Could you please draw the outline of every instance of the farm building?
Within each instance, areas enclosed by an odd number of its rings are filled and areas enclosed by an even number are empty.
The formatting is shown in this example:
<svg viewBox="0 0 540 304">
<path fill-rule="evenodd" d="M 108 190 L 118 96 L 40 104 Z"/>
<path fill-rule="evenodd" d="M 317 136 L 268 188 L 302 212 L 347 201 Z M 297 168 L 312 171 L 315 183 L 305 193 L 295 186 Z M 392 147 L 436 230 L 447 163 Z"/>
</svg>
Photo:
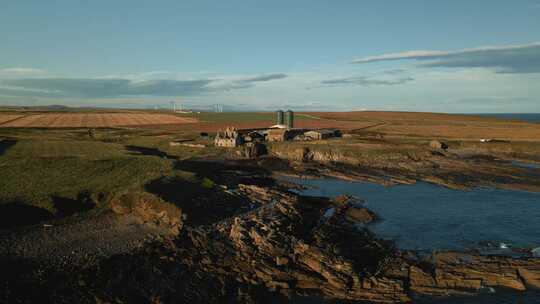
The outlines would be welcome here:
<svg viewBox="0 0 540 304">
<path fill-rule="evenodd" d="M 236 147 L 242 144 L 243 144 L 243 137 L 241 137 L 235 127 L 227 127 L 224 132 L 222 136 L 219 132 L 216 135 L 214 142 L 215 146 L 220 147 Z"/>
<path fill-rule="evenodd" d="M 276 142 L 277 141 L 288 141 L 303 135 L 306 130 L 304 129 L 271 129 L 267 131 L 266 140 L 271 142 L 272 141 Z"/>
<path fill-rule="evenodd" d="M 268 131 L 266 139 L 270 142 L 280 142 L 288 140 L 289 136 L 288 132 L 289 133 L 287 129 L 272 129 Z"/>
<path fill-rule="evenodd" d="M 244 141 L 247 142 L 261 142 L 265 140 L 264 135 L 256 131 L 251 131 L 253 132 L 249 132 L 245 137 L 244 135 Z"/>
<path fill-rule="evenodd" d="M 310 140 L 318 140 L 325 139 L 333 137 L 337 137 L 341 136 L 339 130 L 329 129 L 323 129 L 319 130 L 313 130 L 305 132 L 304 135 L 305 139 Z"/>
</svg>

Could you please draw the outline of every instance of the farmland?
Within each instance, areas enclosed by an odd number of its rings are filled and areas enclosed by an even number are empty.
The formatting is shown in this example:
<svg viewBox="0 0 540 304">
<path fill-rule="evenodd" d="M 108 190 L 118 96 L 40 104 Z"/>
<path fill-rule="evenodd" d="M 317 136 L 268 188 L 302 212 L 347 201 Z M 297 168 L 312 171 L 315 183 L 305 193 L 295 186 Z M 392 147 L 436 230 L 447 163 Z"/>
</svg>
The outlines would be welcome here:
<svg viewBox="0 0 540 304">
<path fill-rule="evenodd" d="M 471 140 L 476 141 L 481 138 L 494 138 L 502 140 L 537 142 L 540 138 L 540 124 L 505 120 L 479 116 L 426 113 L 396 112 L 364 112 L 316 112 L 295 114 L 295 128 L 337 128 L 345 130 L 363 130 L 382 133 L 388 137 L 403 138 L 436 138 L 458 140 Z M 275 124 L 275 114 L 270 112 L 240 112 L 218 113 L 207 112 L 182 114 L 176 114 L 160 111 L 110 110 L 78 111 L 73 110 L 61 112 L 37 111 L 8 111 L 0 112 L 0 128 L 108 128 L 125 127 L 148 128 L 165 132 L 216 132 L 230 126 L 238 128 L 264 128 Z"/>
<path fill-rule="evenodd" d="M 54 211 L 54 196 L 75 199 L 81 191 L 114 192 L 130 189 L 142 189 L 145 183 L 160 176 L 174 174 L 171 161 L 156 156 L 166 156 L 171 159 L 226 159 L 233 151 L 213 147 L 211 139 L 200 140 L 198 133 L 202 131 L 213 132 L 228 126 L 243 128 L 266 127 L 274 124 L 274 113 L 201 113 L 179 114 L 139 112 L 122 112 L 12 113 L 0 115 L 11 120 L 0 128 L 0 139 L 11 139 L 3 143 L 0 152 L 0 202 L 20 202 Z M 304 146 L 321 155 L 341 155 L 358 163 L 373 165 L 386 159 L 404 159 L 421 157 L 429 140 L 435 138 L 447 141 L 454 147 L 470 153 L 487 153 L 505 158 L 519 158 L 537 161 L 540 150 L 540 125 L 514 121 L 505 121 L 482 117 L 419 113 L 358 112 L 343 113 L 298 113 L 295 118 L 295 126 L 310 128 L 335 127 L 353 135 L 345 139 L 306 143 L 279 143 L 268 145 L 271 151 L 287 157 Z M 170 141 L 188 141 L 205 147 L 199 148 L 184 146 L 170 146 Z M 477 139 L 486 137 L 512 141 L 482 144 Z M 156 150 L 155 156 L 147 156 L 129 148 Z M 85 127 L 98 127 L 90 137 Z M 372 140 L 374 135 L 383 136 L 385 140 Z"/>
<path fill-rule="evenodd" d="M 257 265 L 267 260 L 246 252 L 241 255 L 218 251 L 237 231 L 248 231 L 233 248 L 253 248 L 243 246 L 252 236 L 266 233 L 256 227 L 242 226 L 247 223 L 276 223 L 276 215 L 286 211 L 276 227 L 295 227 L 271 231 L 272 238 L 279 234 L 277 244 L 282 248 L 283 239 L 291 239 L 288 231 L 317 231 L 309 240 L 317 240 L 324 231 L 342 231 L 333 226 L 319 232 L 311 223 L 335 223 L 323 219 L 329 207 L 343 208 L 329 201 L 296 196 L 286 190 L 291 185 L 275 178 L 280 175 L 310 177 L 329 177 L 373 182 L 389 185 L 422 181 L 458 189 L 482 186 L 540 191 L 540 180 L 527 169 L 512 166 L 510 159 L 540 164 L 540 143 L 536 137 L 540 126 L 536 124 L 479 117 L 416 113 L 355 112 L 347 113 L 295 113 L 295 126 L 309 128 L 339 127 L 346 136 L 314 141 L 265 142 L 268 154 L 249 159 L 242 152 L 245 147 L 221 148 L 213 146 L 214 131 L 230 126 L 241 128 L 269 127 L 275 123 L 275 113 L 204 113 L 176 114 L 156 111 L 97 111 L 43 112 L 5 112 L 6 122 L 0 129 L 0 227 L 8 236 L 0 239 L 1 267 L 14 266 L 0 274 L 0 281 L 6 277 L 16 283 L 21 273 L 40 283 L 41 277 L 32 277 L 33 268 L 21 271 L 22 264 L 10 261 L 14 251 L 19 257 L 35 259 L 50 269 L 61 265 L 58 282 L 48 279 L 52 287 L 31 287 L 49 297 L 59 296 L 63 302 L 78 302 L 85 297 L 93 303 L 95 293 L 106 299 L 110 294 L 126 303 L 139 301 L 131 297 L 152 284 L 148 282 L 132 282 L 133 270 L 163 286 L 172 282 L 189 282 L 174 287 L 180 299 L 189 298 L 192 290 L 210 295 L 214 287 L 183 279 L 207 276 L 206 266 L 185 267 L 195 261 L 222 267 L 221 256 L 241 266 L 246 256 Z M 116 284 L 138 286 L 125 295 L 101 287 Z M 427 145 L 434 137 L 450 145 L 447 151 L 435 151 Z M 324 246 L 343 246 L 333 234 L 323 237 Z M 227 228 L 209 229 L 202 243 L 197 237 L 201 227 L 215 227 Z M 481 136 L 505 140 L 481 144 Z M 231 279 L 245 273 L 249 267 L 231 273 Z M 362 238 L 347 245 L 374 241 L 370 237 Z M 323 253 L 333 259 L 344 255 L 331 251 Z M 286 260 L 294 267 L 305 264 L 294 262 L 292 253 Z M 76 291 L 74 300 L 63 290 Z M 19 290 L 17 285 L 10 285 L 6 290 Z M 334 221 L 340 225 L 347 222 L 346 218 Z M 65 267 L 64 262 L 68 260 L 73 272 Z M 318 282 L 320 275 L 307 278 Z M 168 235 L 182 228 L 180 235 Z M 169 226 L 171 218 L 176 220 L 174 227 Z M 174 242 L 162 242 L 164 236 Z M 16 295 L 24 298 L 27 293 L 21 292 Z M 273 250 L 268 260 L 276 258 Z M 214 254 L 220 259 L 208 260 Z M 362 256 L 351 261 L 364 261 Z M 174 273 L 173 278 L 161 274 Z"/>
<path fill-rule="evenodd" d="M 127 113 L 41 113 L 39 114 L 18 115 L 8 114 L 0 114 L 0 127 L 33 128 L 98 128 L 124 126 L 159 125 L 162 124 L 178 124 L 193 123 L 194 119 L 165 114 Z"/>
<path fill-rule="evenodd" d="M 540 124 L 517 121 L 503 120 L 487 117 L 468 115 L 460 115 L 429 113 L 399 112 L 366 112 L 308 112 L 295 114 L 295 127 L 302 128 L 337 128 L 345 130 L 362 130 L 381 133 L 388 137 L 399 139 L 421 139 L 434 138 L 471 141 L 477 141 L 481 138 L 493 138 L 504 140 L 535 142 L 540 142 Z M 270 126 L 275 124 L 275 114 L 266 112 L 254 113 L 194 113 L 181 116 L 197 120 L 192 124 L 162 125 L 155 128 L 172 131 L 174 130 L 216 132 L 228 126 L 234 126 L 240 129 L 245 128 L 261 128 Z"/>
<path fill-rule="evenodd" d="M 11 114 L 0 114 L 0 126 L 10 121 L 23 117 L 23 115 Z"/>
<path fill-rule="evenodd" d="M 495 138 L 503 140 L 540 141 L 540 124 L 531 123 L 520 121 L 503 120 L 487 117 L 468 115 L 443 114 L 435 113 L 395 112 L 379 112 L 363 111 L 361 112 L 327 112 L 307 113 L 312 116 L 318 117 L 322 120 L 332 120 L 338 122 L 361 123 L 371 123 L 370 130 L 380 132 L 389 136 L 415 138 L 421 137 L 428 138 L 440 138 L 462 140 L 477 140 L 481 138 Z"/>
</svg>

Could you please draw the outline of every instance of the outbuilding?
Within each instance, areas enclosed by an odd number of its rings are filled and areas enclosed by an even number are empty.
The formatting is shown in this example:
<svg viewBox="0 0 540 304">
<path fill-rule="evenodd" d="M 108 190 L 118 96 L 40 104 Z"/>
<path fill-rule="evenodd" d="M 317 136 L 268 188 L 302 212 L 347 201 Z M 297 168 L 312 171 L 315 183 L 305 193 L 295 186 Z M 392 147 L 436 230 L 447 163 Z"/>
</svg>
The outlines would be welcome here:
<svg viewBox="0 0 540 304">
<path fill-rule="evenodd" d="M 285 141 L 289 139 L 289 133 L 287 129 L 272 129 L 268 131 L 267 136 L 267 141 L 272 142 L 280 142 Z"/>
<path fill-rule="evenodd" d="M 337 130 L 327 129 L 322 129 L 320 130 L 314 130 L 308 131 L 304 133 L 305 138 L 309 140 L 320 140 L 338 136 L 338 132 Z"/>
</svg>

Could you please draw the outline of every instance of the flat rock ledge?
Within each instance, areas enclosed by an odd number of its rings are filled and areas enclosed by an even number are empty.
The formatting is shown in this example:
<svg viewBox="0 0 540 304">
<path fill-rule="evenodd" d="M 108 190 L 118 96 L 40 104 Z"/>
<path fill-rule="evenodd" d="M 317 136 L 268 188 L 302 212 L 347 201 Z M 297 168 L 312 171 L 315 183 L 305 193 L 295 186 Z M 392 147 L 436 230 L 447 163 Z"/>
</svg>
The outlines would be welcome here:
<svg viewBox="0 0 540 304">
<path fill-rule="evenodd" d="M 362 301 L 389 303 L 411 302 L 417 296 L 438 296 L 473 295 L 489 288 L 504 288 L 519 291 L 540 287 L 540 259 L 518 259 L 449 252 L 433 254 L 429 259 L 411 258 L 413 254 L 396 250 L 391 243 L 376 239 L 368 230 L 357 225 L 356 217 L 362 221 L 371 220 L 371 214 L 347 202 L 334 202 L 321 198 L 308 198 L 255 186 L 241 185 L 238 190 L 262 205 L 256 210 L 210 226 L 184 229 L 178 243 L 180 253 L 178 258 L 196 274 L 202 276 L 211 274 L 226 288 L 232 279 L 237 286 L 259 286 L 290 298 L 296 296 L 316 296 L 324 299 Z M 330 208 L 334 208 L 332 213 L 327 212 Z"/>
</svg>

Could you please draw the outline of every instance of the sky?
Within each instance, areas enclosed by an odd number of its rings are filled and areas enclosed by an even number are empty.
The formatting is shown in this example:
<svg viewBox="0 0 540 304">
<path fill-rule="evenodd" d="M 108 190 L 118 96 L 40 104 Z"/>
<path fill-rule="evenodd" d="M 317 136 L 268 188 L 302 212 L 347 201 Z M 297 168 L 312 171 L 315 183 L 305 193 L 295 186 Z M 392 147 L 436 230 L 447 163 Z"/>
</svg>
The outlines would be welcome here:
<svg viewBox="0 0 540 304">
<path fill-rule="evenodd" d="M 61 105 L 136 108 L 150 108 L 169 105 L 170 100 L 191 108 L 211 108 L 213 104 L 223 104 L 225 109 L 239 111 L 287 109 L 302 111 L 392 110 L 461 113 L 540 113 L 540 0 L 414 1 L 345 1 L 299 0 L 247 1 L 182 1 L 102 0 L 84 1 L 0 0 L 0 105 Z"/>
</svg>

